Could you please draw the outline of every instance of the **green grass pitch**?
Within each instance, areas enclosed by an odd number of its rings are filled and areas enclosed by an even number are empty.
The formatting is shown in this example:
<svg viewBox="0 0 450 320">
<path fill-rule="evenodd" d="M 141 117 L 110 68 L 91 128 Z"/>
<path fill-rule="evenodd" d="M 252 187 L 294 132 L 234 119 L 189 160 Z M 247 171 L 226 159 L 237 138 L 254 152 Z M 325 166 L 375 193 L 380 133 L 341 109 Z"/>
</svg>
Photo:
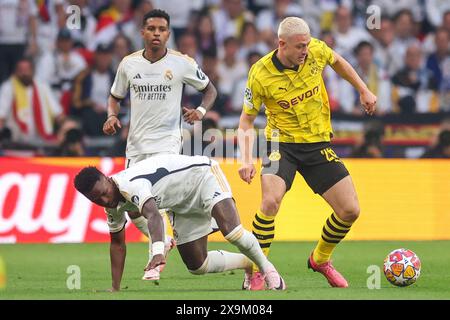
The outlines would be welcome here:
<svg viewBox="0 0 450 320">
<path fill-rule="evenodd" d="M 7 288 L 0 291 L 0 299 L 116 299 L 215 300 L 236 299 L 240 300 L 313 299 L 450 299 L 450 274 L 448 270 L 450 259 L 450 241 L 405 242 L 361 241 L 343 241 L 336 250 L 334 256 L 334 264 L 348 280 L 350 285 L 349 289 L 340 289 L 330 288 L 324 277 L 307 269 L 306 260 L 314 246 L 313 242 L 276 242 L 272 245 L 270 257 L 284 278 L 288 286 L 288 290 L 283 292 L 248 292 L 240 290 L 244 271 L 221 274 L 212 274 L 201 276 L 191 275 L 184 266 L 177 251 L 172 251 L 169 257 L 167 266 L 158 285 L 141 279 L 147 259 L 147 243 L 135 243 L 127 245 L 127 258 L 122 284 L 123 290 L 118 293 L 97 292 L 110 287 L 109 244 L 28 244 L 0 245 L 0 254 L 5 262 L 7 270 Z M 367 286 L 367 280 L 372 274 L 367 273 L 369 265 L 377 265 L 381 269 L 384 258 L 392 249 L 405 247 L 414 251 L 422 261 L 422 272 L 418 282 L 409 287 L 401 288 L 395 287 L 388 283 L 381 271 L 381 288 L 369 290 Z M 71 265 L 79 266 L 81 273 L 81 290 L 68 290 L 66 283 L 69 276 L 66 269 Z M 224 249 L 235 252 L 234 247 L 226 243 L 209 243 L 209 249 Z"/>
</svg>

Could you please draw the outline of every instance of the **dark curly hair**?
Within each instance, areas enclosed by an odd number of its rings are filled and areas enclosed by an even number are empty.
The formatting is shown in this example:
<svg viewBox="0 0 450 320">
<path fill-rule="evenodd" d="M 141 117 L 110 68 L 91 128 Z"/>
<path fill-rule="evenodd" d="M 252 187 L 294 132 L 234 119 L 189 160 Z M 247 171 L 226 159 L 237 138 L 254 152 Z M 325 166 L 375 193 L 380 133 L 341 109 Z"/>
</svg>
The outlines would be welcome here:
<svg viewBox="0 0 450 320">
<path fill-rule="evenodd" d="M 152 18 L 162 18 L 166 20 L 169 27 L 170 25 L 170 17 L 168 13 L 163 10 L 158 9 L 154 9 L 145 14 L 143 18 L 143 26 L 147 25 L 146 24 L 147 19 Z"/>
<path fill-rule="evenodd" d="M 95 167 L 91 166 L 83 168 L 75 177 L 74 180 L 74 185 L 75 187 L 80 193 L 85 194 L 89 193 L 92 189 L 96 182 L 100 180 L 100 179 L 103 174 Z"/>
</svg>

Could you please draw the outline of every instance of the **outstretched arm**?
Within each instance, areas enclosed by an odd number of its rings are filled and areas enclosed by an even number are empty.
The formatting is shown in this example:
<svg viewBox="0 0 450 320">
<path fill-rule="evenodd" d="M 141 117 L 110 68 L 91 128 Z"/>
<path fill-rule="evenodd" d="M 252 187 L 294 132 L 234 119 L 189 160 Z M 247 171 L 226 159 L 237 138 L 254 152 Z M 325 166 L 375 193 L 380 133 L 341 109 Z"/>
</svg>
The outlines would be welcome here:
<svg viewBox="0 0 450 320">
<path fill-rule="evenodd" d="M 110 233 L 111 240 L 110 249 L 111 268 L 112 278 L 112 287 L 111 291 L 120 291 L 120 285 L 125 263 L 126 254 L 125 233 L 125 227 L 122 230 L 116 233 Z"/>
<path fill-rule="evenodd" d="M 242 164 L 241 168 L 239 170 L 239 174 L 241 179 L 250 184 L 256 173 L 256 170 L 254 164 L 253 156 L 254 130 L 254 122 L 257 117 L 253 115 L 249 115 L 243 110 L 241 114 L 239 125 L 238 134 L 238 142 L 241 154 Z"/>
<path fill-rule="evenodd" d="M 149 270 L 161 265 L 165 264 L 164 247 L 164 240 L 165 236 L 164 231 L 164 224 L 163 219 L 153 198 L 148 199 L 142 207 L 142 215 L 146 218 L 148 222 L 149 238 L 152 243 L 152 259 L 145 269 L 145 270 Z"/>
<path fill-rule="evenodd" d="M 375 112 L 376 106 L 377 97 L 369 90 L 363 80 L 359 76 L 353 67 L 341 56 L 337 53 L 333 51 L 334 57 L 335 62 L 331 65 L 335 72 L 339 74 L 343 78 L 349 82 L 359 92 L 360 96 L 360 101 L 365 110 L 367 114 L 371 115 Z"/>
</svg>

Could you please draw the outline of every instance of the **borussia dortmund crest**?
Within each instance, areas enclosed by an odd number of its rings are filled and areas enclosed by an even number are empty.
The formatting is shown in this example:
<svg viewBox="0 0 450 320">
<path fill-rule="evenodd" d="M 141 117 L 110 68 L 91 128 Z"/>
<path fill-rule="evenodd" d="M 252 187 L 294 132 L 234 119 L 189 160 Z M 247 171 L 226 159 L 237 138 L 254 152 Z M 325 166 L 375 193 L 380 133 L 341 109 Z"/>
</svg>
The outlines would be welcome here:
<svg viewBox="0 0 450 320">
<path fill-rule="evenodd" d="M 279 151 L 277 150 L 274 151 L 273 150 L 269 156 L 269 160 L 274 161 L 279 161 L 281 159 L 281 155 Z"/>
<path fill-rule="evenodd" d="M 316 62 L 314 59 L 313 61 L 309 63 L 310 69 L 310 74 L 313 75 L 317 75 L 319 71 L 319 67 L 318 67 Z"/>
</svg>

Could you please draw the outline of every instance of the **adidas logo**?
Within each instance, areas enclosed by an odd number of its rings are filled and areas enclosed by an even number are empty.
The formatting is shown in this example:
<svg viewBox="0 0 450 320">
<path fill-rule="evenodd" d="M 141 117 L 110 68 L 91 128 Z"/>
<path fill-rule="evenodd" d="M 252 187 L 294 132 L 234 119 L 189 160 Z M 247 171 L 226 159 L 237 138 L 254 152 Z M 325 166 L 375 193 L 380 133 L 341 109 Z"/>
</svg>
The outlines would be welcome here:
<svg viewBox="0 0 450 320">
<path fill-rule="evenodd" d="M 139 74 L 135 75 L 133 79 L 142 79 L 141 75 L 138 73 Z"/>
<path fill-rule="evenodd" d="M 213 199 L 221 194 L 222 193 L 216 192 L 215 192 L 213 196 Z"/>
</svg>

